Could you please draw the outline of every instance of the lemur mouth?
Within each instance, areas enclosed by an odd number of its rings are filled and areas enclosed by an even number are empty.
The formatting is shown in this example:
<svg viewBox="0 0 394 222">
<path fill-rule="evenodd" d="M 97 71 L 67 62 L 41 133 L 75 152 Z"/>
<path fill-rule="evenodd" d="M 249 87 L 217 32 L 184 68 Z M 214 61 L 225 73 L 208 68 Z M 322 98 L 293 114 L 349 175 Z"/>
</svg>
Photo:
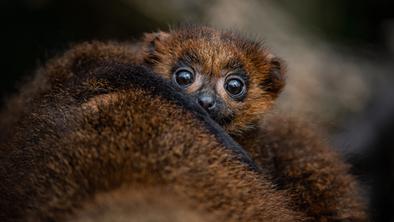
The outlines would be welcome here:
<svg viewBox="0 0 394 222">
<path fill-rule="evenodd" d="M 222 112 L 218 111 L 211 111 L 207 110 L 207 111 L 212 119 L 216 121 L 219 125 L 224 126 L 225 126 L 231 123 L 234 118 L 234 115 L 230 114 L 231 115 L 224 115 Z"/>
<path fill-rule="evenodd" d="M 224 103 L 224 102 L 219 99 L 215 98 L 214 100 L 211 100 L 211 104 L 208 104 L 205 100 L 201 100 L 201 99 L 200 95 L 194 95 L 193 97 L 200 107 L 202 107 L 209 115 L 213 120 L 223 127 L 231 123 L 234 118 L 233 111 L 227 107 Z M 203 97 L 203 99 L 207 98 Z"/>
</svg>

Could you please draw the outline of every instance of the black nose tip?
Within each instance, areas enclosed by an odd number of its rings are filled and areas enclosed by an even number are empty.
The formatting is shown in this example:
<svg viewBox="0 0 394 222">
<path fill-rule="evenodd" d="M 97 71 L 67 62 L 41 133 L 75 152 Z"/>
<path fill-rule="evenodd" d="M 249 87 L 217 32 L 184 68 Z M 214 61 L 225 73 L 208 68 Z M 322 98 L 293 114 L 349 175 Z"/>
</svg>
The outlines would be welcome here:
<svg viewBox="0 0 394 222">
<path fill-rule="evenodd" d="M 215 106 L 215 101 L 213 97 L 208 95 L 202 95 L 198 97 L 198 102 L 204 109 L 209 110 L 213 109 Z"/>
</svg>

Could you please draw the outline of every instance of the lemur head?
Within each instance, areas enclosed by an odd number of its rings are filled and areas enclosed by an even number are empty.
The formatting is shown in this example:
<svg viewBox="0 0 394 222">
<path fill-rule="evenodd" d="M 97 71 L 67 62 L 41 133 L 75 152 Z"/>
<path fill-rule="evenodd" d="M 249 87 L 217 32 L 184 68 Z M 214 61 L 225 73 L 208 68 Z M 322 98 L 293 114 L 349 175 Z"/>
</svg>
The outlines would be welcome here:
<svg viewBox="0 0 394 222">
<path fill-rule="evenodd" d="M 146 34 L 143 43 L 143 63 L 151 67 L 155 72 L 172 81 L 179 90 L 183 90 L 190 95 L 220 124 L 230 133 L 237 134 L 254 125 L 271 106 L 273 102 L 280 92 L 284 85 L 284 70 L 281 60 L 271 54 L 259 43 L 243 38 L 234 32 L 223 32 L 209 27 L 186 27 L 166 32 L 161 32 Z"/>
</svg>

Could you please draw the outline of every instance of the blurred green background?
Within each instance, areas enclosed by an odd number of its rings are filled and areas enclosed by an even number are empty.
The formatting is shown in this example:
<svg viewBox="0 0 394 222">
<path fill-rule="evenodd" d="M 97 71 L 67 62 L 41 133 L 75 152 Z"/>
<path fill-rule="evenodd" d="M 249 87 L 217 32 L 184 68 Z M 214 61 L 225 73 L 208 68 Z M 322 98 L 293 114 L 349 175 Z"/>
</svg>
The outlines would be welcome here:
<svg viewBox="0 0 394 222">
<path fill-rule="evenodd" d="M 354 165 L 353 172 L 362 180 L 371 205 L 371 213 L 373 221 L 394 221 L 394 144 L 392 136 L 394 127 L 394 1 L 384 0 L 367 1 L 315 0 L 245 0 L 173 0 L 165 1 L 143 0 L 12 0 L 1 0 L 0 5 L 1 31 L 1 64 L 2 70 L 0 83 L 1 105 L 8 96 L 16 92 L 19 85 L 34 74 L 34 70 L 41 65 L 49 58 L 67 49 L 72 43 L 90 40 L 112 40 L 129 41 L 139 38 L 142 33 L 165 29 L 184 23 L 196 23 L 237 30 L 252 38 L 264 39 L 268 48 L 288 62 L 288 84 L 278 103 L 278 109 L 299 116 L 307 117 L 320 124 L 328 131 L 330 141 Z"/>
</svg>

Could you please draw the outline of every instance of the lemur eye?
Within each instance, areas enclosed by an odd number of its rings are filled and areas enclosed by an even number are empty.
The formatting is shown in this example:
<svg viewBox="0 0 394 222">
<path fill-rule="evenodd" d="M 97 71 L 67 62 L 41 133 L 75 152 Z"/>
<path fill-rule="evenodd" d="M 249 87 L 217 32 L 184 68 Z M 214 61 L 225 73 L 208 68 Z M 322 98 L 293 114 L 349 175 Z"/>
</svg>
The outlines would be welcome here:
<svg viewBox="0 0 394 222">
<path fill-rule="evenodd" d="M 230 96 L 234 98 L 239 98 L 243 96 L 245 94 L 246 90 L 245 84 L 243 79 L 237 76 L 231 76 L 227 78 L 225 82 L 224 87 Z"/>
<path fill-rule="evenodd" d="M 185 68 L 181 68 L 177 70 L 176 70 L 174 74 L 174 79 L 177 84 L 182 87 L 185 87 L 191 85 L 194 81 L 194 75 L 192 71 L 192 70 Z"/>
</svg>

